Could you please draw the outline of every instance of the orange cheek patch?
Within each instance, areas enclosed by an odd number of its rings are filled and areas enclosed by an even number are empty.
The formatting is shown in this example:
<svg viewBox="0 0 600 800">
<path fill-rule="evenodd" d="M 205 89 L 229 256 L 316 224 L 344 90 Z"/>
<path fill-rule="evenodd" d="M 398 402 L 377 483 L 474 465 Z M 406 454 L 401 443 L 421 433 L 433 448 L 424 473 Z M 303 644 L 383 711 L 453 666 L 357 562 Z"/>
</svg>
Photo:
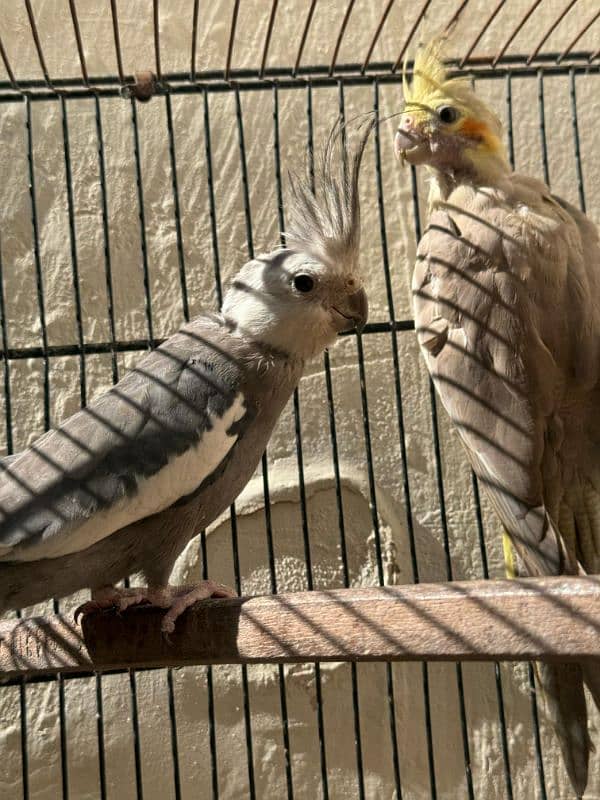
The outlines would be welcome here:
<svg viewBox="0 0 600 800">
<path fill-rule="evenodd" d="M 487 140 L 490 135 L 490 132 L 486 124 L 478 121 L 472 118 L 466 118 L 459 127 L 459 131 L 468 137 L 482 141 Z"/>
<path fill-rule="evenodd" d="M 485 123 L 472 118 L 466 118 L 459 127 L 458 130 L 464 135 L 478 142 L 483 145 L 489 150 L 493 152 L 499 150 L 500 144 L 496 136 L 493 134 Z"/>
</svg>

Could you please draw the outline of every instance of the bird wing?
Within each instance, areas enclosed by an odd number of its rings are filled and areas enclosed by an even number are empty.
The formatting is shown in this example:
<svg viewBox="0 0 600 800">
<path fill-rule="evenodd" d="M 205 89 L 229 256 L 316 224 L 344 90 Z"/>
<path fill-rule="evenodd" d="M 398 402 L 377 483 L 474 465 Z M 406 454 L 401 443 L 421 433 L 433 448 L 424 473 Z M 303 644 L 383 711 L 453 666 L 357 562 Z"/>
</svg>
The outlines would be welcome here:
<svg viewBox="0 0 600 800">
<path fill-rule="evenodd" d="M 50 430 L 25 451 L 3 460 L 0 478 L 0 560 L 16 561 L 55 557 L 83 549 L 128 524 L 158 512 L 191 493 L 220 466 L 237 439 L 240 419 L 245 416 L 244 396 L 239 390 L 241 369 L 218 345 L 218 326 L 214 320 L 199 317 L 149 355 L 109 391 L 65 421 L 60 427 Z"/>
<path fill-rule="evenodd" d="M 418 339 L 445 408 L 456 425 L 474 467 L 530 575 L 578 571 L 576 538 L 558 529 L 568 478 L 565 451 L 577 445 L 566 440 L 578 423 L 577 442 L 581 445 L 585 426 L 578 417 L 591 387 L 598 383 L 598 347 L 600 324 L 591 298 L 600 296 L 586 266 L 579 229 L 570 213 L 537 181 L 517 179 L 508 192 L 460 187 L 432 212 L 428 228 L 420 242 L 413 282 Z M 583 456 L 574 452 L 571 467 Z"/>
</svg>

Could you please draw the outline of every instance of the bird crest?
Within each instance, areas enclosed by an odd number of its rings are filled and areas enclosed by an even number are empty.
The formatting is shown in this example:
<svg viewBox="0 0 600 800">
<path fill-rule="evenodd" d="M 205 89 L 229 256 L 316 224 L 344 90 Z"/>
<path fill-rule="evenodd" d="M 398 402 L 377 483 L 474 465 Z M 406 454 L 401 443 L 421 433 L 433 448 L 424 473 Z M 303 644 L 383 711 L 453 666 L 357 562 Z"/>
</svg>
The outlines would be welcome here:
<svg viewBox="0 0 600 800">
<path fill-rule="evenodd" d="M 305 253 L 331 270 L 350 275 L 359 272 L 360 229 L 359 174 L 363 153 L 375 121 L 370 119 L 353 128 L 338 121 L 329 135 L 323 151 L 314 161 L 314 174 L 308 167 L 305 175 L 289 174 L 291 200 L 285 233 L 286 247 L 295 251 Z"/>
<path fill-rule="evenodd" d="M 437 36 L 426 45 L 419 48 L 415 56 L 411 84 L 408 80 L 407 60 L 404 61 L 402 79 L 403 93 L 406 106 L 414 106 L 426 105 L 432 96 L 438 93 L 451 92 L 452 84 L 460 79 L 449 80 L 447 76 L 447 69 L 444 63 L 443 54 L 445 38 L 441 36 Z"/>
</svg>

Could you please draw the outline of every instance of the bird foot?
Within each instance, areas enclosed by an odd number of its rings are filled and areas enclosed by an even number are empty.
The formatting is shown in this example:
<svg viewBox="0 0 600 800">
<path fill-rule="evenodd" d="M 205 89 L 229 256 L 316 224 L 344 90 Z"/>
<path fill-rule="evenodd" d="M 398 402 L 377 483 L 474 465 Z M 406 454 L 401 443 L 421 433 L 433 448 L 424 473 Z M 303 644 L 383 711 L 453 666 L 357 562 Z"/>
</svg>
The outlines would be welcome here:
<svg viewBox="0 0 600 800">
<path fill-rule="evenodd" d="M 177 618 L 190 606 L 199 601 L 213 597 L 222 598 L 230 598 L 238 596 L 234 590 L 222 584 L 207 580 L 191 586 L 135 587 L 126 588 L 106 587 L 92 591 L 91 600 L 79 606 L 74 612 L 75 622 L 83 615 L 107 609 L 116 609 L 121 612 L 134 605 L 147 604 L 167 610 L 161 624 L 161 630 L 166 636 L 174 631 Z"/>
</svg>

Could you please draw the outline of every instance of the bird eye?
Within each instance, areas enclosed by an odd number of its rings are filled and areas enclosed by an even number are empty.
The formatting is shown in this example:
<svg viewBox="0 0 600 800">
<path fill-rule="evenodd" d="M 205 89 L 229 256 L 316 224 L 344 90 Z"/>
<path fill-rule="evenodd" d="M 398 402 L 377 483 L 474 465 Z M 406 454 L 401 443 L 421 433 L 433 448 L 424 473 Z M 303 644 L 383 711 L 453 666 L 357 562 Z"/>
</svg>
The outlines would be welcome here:
<svg viewBox="0 0 600 800">
<path fill-rule="evenodd" d="M 315 281 L 310 275 L 306 274 L 300 274 L 295 276 L 293 280 L 293 285 L 296 290 L 303 293 L 307 293 L 311 291 L 314 287 Z"/>
<path fill-rule="evenodd" d="M 449 106 L 443 106 L 439 108 L 438 107 L 437 112 L 438 116 L 441 121 L 446 124 L 450 124 L 454 122 L 458 119 L 459 113 L 455 107 Z"/>
</svg>

